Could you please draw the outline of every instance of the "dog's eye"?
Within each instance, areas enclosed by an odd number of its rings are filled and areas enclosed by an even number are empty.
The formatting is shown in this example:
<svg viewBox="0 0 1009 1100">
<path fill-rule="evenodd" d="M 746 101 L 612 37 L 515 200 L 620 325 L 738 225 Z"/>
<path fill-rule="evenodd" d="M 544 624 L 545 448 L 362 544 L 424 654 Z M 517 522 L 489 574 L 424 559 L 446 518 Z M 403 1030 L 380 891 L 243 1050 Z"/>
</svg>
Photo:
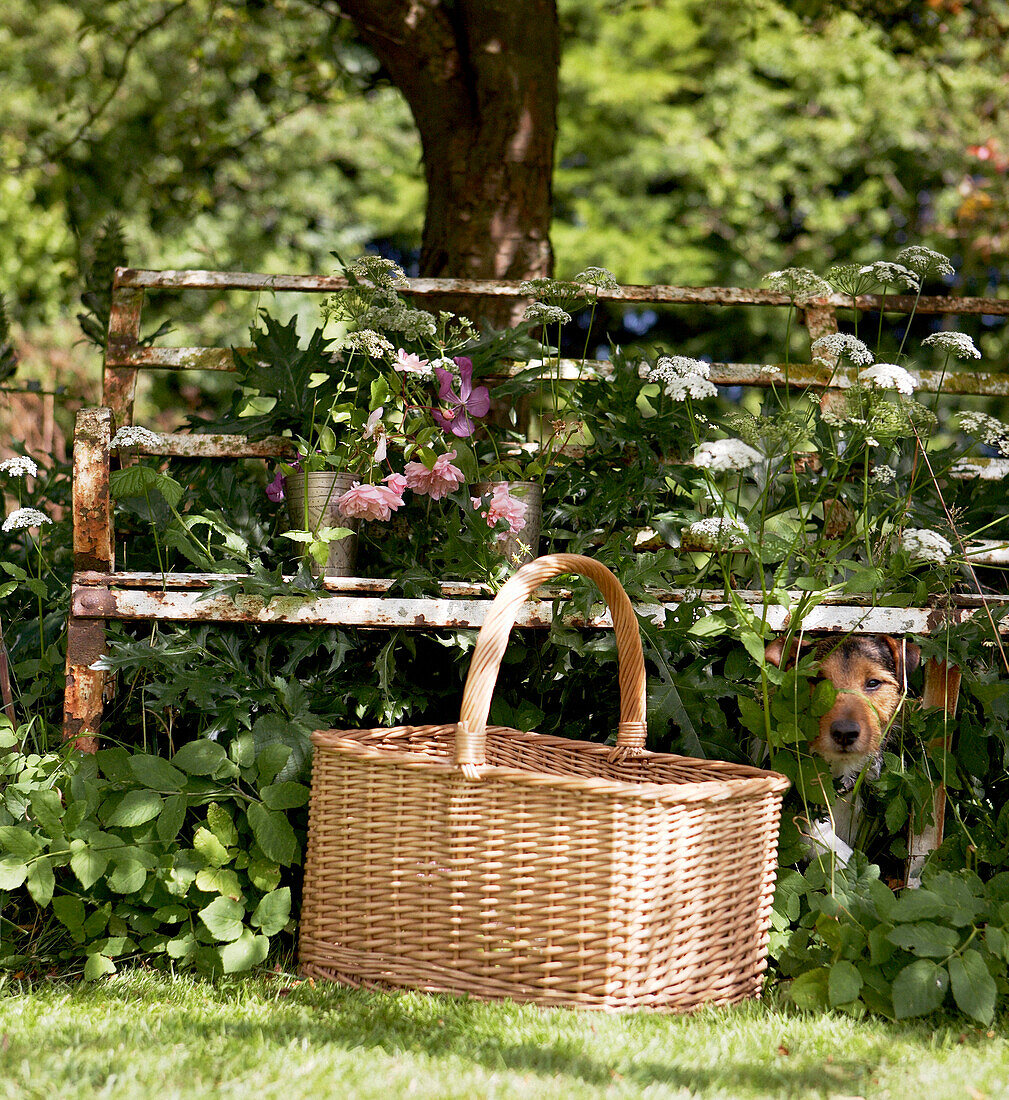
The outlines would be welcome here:
<svg viewBox="0 0 1009 1100">
<path fill-rule="evenodd" d="M 878 689 L 882 685 L 882 681 L 872 678 L 865 682 L 865 689 L 871 691 Z"/>
</svg>

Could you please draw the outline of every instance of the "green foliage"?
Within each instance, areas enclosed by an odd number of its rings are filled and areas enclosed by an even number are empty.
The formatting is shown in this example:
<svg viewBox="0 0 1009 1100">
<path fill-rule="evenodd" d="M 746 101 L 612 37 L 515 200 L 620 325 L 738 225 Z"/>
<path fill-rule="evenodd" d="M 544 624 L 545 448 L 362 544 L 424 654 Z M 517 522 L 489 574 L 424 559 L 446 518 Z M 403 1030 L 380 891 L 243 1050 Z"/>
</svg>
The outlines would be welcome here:
<svg viewBox="0 0 1009 1100">
<path fill-rule="evenodd" d="M 307 786 L 278 779 L 290 750 L 256 756 L 251 733 L 232 742 L 230 753 L 210 740 L 185 744 L 169 759 L 113 746 L 88 757 L 68 747 L 56 752 L 27 753 L 16 748 L 30 733 L 0 718 L 0 773 L 4 778 L 0 803 L 0 900 L 7 921 L 26 920 L 51 930 L 54 920 L 66 931 L 54 943 L 4 938 L 0 966 L 11 967 L 45 958 L 64 967 L 81 967 L 88 980 L 112 973 L 126 961 L 140 957 L 160 965 L 227 973 L 248 969 L 266 959 L 272 940 L 291 929 L 291 877 L 303 850 L 293 823 L 303 837 Z"/>
</svg>

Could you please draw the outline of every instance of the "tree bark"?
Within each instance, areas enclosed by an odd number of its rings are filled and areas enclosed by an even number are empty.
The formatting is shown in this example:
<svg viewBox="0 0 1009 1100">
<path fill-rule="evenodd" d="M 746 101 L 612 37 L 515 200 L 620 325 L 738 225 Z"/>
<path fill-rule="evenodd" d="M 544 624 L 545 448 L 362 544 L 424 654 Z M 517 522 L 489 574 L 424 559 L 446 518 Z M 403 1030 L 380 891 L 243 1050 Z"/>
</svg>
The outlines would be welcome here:
<svg viewBox="0 0 1009 1100">
<path fill-rule="evenodd" d="M 552 266 L 549 230 L 552 200 L 551 185 L 556 129 L 560 34 L 555 0 L 342 0 L 340 4 L 407 100 L 421 136 L 428 193 L 420 263 L 421 276 L 473 279 L 522 279 L 551 274 Z M 437 304 L 501 326 L 515 321 L 515 302 L 453 297 L 451 303 L 443 297 Z"/>
</svg>

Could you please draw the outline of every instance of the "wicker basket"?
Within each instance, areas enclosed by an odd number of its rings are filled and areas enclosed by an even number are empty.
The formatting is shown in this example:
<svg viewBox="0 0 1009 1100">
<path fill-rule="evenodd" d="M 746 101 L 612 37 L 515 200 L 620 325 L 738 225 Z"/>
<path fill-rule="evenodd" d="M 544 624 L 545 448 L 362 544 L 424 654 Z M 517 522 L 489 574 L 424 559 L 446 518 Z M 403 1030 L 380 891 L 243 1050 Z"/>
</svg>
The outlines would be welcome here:
<svg viewBox="0 0 1009 1100">
<path fill-rule="evenodd" d="M 457 724 L 347 731 L 316 731 L 300 950 L 303 973 L 354 985 L 401 987 L 591 1008 L 688 1010 L 706 1002 L 730 1004 L 758 993 L 765 968 L 781 800 L 789 781 L 778 775 L 735 764 L 645 752 L 645 672 L 637 624 L 629 599 L 612 572 L 588 557 L 562 554 L 538 558 L 518 571 L 496 597 L 476 645 Z M 585 574 L 598 584 L 612 612 L 619 656 L 620 714 L 617 748 L 485 725 L 507 637 L 521 603 L 543 581 L 566 572 Z"/>
</svg>

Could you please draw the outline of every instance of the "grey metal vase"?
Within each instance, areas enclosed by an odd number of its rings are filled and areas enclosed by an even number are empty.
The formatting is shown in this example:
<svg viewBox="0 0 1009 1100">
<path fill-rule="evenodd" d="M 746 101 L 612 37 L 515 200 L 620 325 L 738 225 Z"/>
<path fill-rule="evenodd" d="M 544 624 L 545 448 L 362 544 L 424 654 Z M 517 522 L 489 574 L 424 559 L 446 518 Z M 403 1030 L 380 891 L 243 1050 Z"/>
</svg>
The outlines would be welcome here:
<svg viewBox="0 0 1009 1100">
<path fill-rule="evenodd" d="M 354 575 L 357 549 L 357 521 L 342 516 L 337 509 L 337 501 L 352 485 L 355 479 L 351 475 L 329 471 L 299 472 L 283 477 L 284 489 L 291 529 L 316 530 L 322 526 L 351 528 L 354 533 L 330 544 L 327 562 L 323 569 L 314 559 L 309 560 L 312 572 L 315 576 L 345 577 Z"/>
<path fill-rule="evenodd" d="M 538 557 L 542 522 L 542 490 L 539 483 L 524 481 L 508 481 L 509 494 L 526 504 L 525 527 L 516 535 L 510 535 L 499 544 L 502 553 L 516 568 Z M 495 486 L 503 482 L 478 482 L 472 486 L 473 496 L 484 496 L 490 494 Z"/>
</svg>

